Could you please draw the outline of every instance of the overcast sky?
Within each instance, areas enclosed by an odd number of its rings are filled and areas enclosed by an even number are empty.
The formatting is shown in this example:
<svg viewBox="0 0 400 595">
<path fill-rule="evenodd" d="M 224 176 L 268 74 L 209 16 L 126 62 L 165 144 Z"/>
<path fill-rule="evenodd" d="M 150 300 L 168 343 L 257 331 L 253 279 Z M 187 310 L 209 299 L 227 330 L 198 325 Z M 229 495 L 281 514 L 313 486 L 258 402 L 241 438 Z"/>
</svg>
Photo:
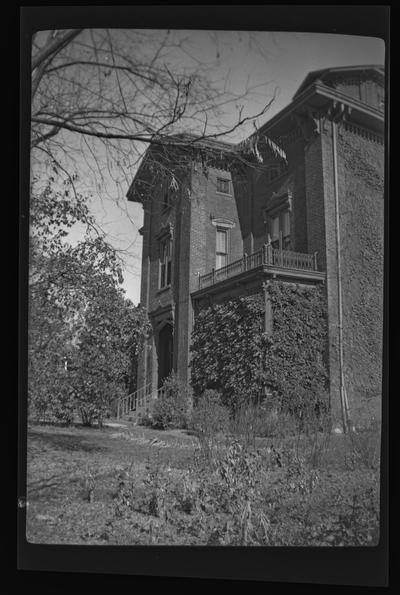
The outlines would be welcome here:
<svg viewBox="0 0 400 595">
<path fill-rule="evenodd" d="M 256 113 L 262 107 L 265 96 L 277 89 L 278 95 L 269 111 L 258 123 L 263 124 L 289 103 L 308 72 L 328 67 L 369 64 L 384 64 L 385 50 L 383 41 L 375 38 L 335 35 L 299 33 L 257 33 L 256 41 L 260 47 L 249 47 L 248 39 L 235 33 L 221 32 L 215 34 L 215 44 L 210 44 L 210 32 L 187 32 L 191 37 L 193 54 L 203 60 L 218 60 L 218 72 L 223 80 L 228 70 L 232 88 L 239 90 L 245 85 L 249 76 L 251 84 L 269 83 L 263 89 L 264 96 L 259 95 L 245 106 L 248 113 Z M 128 297 L 136 304 L 140 301 L 141 236 L 137 233 L 142 224 L 142 209 L 140 205 L 127 203 L 121 208 L 116 207 L 112 200 L 105 200 L 92 203 L 93 211 L 101 224 L 109 233 L 118 248 L 123 247 L 128 250 L 124 275 L 125 279 L 124 286 Z M 253 126 L 244 129 L 234 138 L 228 140 L 240 141 L 253 131 Z"/>
</svg>

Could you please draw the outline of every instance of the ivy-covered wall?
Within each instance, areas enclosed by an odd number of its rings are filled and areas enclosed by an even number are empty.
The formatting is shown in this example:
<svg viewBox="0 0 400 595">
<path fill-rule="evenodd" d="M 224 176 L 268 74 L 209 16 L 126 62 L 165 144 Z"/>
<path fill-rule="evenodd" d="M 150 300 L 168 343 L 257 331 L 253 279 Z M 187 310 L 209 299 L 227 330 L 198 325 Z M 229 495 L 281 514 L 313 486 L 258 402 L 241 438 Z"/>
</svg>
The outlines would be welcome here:
<svg viewBox="0 0 400 595">
<path fill-rule="evenodd" d="M 269 285 L 273 314 L 273 327 L 271 335 L 264 333 L 264 292 L 249 295 L 204 307 L 197 313 L 192 336 L 191 379 L 195 397 L 199 397 L 206 388 L 214 388 L 222 393 L 225 403 L 232 407 L 245 401 L 258 398 L 266 387 L 280 396 L 280 400 L 294 409 L 303 403 L 327 402 L 328 374 L 326 364 L 327 329 L 325 296 L 322 287 L 306 287 L 274 282 Z"/>
<path fill-rule="evenodd" d="M 384 246 L 384 146 L 342 128 L 340 131 L 338 147 L 341 185 L 340 192 L 340 209 L 342 268 L 344 364 L 345 381 L 352 414 L 355 419 L 367 415 L 380 417 L 382 385 Z"/>
</svg>

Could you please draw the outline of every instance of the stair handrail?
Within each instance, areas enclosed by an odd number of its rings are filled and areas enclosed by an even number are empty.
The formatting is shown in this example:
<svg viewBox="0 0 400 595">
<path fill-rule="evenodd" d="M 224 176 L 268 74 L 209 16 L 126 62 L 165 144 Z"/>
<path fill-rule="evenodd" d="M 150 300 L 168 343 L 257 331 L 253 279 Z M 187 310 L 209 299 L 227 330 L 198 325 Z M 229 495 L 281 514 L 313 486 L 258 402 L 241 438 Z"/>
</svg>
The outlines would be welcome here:
<svg viewBox="0 0 400 595">
<path fill-rule="evenodd" d="M 140 393 L 144 391 L 146 397 L 151 387 L 151 383 L 148 384 L 127 395 L 118 398 L 117 403 L 117 418 L 119 418 L 123 415 L 125 415 L 134 410 L 133 404 L 137 405 L 136 404 L 137 398 Z"/>
</svg>

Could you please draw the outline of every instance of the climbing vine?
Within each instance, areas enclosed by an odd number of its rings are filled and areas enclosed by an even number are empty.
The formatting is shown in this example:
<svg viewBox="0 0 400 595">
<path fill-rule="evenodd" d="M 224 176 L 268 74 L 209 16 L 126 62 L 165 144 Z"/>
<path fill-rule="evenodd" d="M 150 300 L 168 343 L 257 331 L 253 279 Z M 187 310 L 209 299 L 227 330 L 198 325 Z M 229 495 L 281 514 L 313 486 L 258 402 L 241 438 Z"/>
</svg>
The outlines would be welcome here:
<svg viewBox="0 0 400 595">
<path fill-rule="evenodd" d="M 277 396 L 280 404 L 297 411 L 307 403 L 317 407 L 327 403 L 326 392 L 328 378 L 326 366 L 326 351 L 327 332 L 325 298 L 322 289 L 315 287 L 303 287 L 279 283 L 272 283 L 270 289 L 273 312 L 273 334 L 267 335 L 264 331 L 264 297 L 262 293 L 237 298 L 203 308 L 197 313 L 192 338 L 191 378 L 196 399 L 208 388 L 216 389 L 222 393 L 225 404 L 234 409 L 245 402 L 258 399 L 267 389 Z"/>
</svg>

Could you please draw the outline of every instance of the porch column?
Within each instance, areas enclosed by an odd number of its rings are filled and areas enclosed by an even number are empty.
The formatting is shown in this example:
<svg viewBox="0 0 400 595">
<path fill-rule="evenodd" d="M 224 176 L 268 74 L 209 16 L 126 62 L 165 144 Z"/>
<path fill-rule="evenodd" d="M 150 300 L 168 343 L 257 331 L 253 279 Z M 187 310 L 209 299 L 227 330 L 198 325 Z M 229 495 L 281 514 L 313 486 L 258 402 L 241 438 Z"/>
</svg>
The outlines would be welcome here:
<svg viewBox="0 0 400 595">
<path fill-rule="evenodd" d="M 264 332 L 271 336 L 273 327 L 273 315 L 271 299 L 269 291 L 270 281 L 266 281 L 263 285 L 265 310 L 264 315 Z"/>
</svg>

